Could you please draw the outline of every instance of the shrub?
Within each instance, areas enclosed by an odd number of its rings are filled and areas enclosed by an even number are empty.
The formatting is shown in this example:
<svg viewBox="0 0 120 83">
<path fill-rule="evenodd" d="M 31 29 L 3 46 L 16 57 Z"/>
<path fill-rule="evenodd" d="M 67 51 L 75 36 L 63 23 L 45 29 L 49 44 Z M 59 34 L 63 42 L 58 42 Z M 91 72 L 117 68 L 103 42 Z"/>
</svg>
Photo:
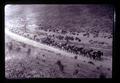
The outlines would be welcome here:
<svg viewBox="0 0 120 83">
<path fill-rule="evenodd" d="M 87 62 L 93 65 L 96 65 L 91 61 Z"/>
<path fill-rule="evenodd" d="M 106 78 L 106 75 L 103 73 L 101 73 L 100 76 L 100 78 Z"/>
</svg>

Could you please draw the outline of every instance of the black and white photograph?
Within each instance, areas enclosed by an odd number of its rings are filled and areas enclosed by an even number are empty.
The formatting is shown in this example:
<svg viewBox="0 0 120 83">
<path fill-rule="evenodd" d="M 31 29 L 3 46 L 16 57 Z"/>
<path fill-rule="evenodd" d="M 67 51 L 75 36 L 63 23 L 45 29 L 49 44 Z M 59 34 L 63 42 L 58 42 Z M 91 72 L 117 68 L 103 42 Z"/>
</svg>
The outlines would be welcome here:
<svg viewBox="0 0 120 83">
<path fill-rule="evenodd" d="M 42 78 L 79 78 L 77 79 L 86 78 L 112 78 L 112 59 L 113 33 L 115 18 L 115 13 L 113 5 L 105 4 L 7 4 L 4 9 L 5 17 L 4 15 L 5 23 L 4 31 L 5 37 L 5 78 L 10 79 L 21 79 Z"/>
</svg>

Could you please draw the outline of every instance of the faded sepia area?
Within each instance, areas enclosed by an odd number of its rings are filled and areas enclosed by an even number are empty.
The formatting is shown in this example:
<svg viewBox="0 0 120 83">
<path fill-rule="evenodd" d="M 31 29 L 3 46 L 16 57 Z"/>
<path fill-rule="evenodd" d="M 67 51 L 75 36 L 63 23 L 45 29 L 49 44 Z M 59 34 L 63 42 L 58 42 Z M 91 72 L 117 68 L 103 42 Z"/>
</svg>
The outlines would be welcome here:
<svg viewBox="0 0 120 83">
<path fill-rule="evenodd" d="M 113 30 L 114 14 L 113 7 L 110 5 L 104 5 L 96 4 L 98 5 L 93 4 L 83 5 L 82 4 L 76 5 L 68 4 L 70 5 L 52 5 L 44 4 L 32 5 L 34 4 L 28 5 L 14 5 L 10 4 L 5 6 L 5 77 L 9 79 L 15 79 L 38 78 L 112 78 L 112 52 Z"/>
</svg>

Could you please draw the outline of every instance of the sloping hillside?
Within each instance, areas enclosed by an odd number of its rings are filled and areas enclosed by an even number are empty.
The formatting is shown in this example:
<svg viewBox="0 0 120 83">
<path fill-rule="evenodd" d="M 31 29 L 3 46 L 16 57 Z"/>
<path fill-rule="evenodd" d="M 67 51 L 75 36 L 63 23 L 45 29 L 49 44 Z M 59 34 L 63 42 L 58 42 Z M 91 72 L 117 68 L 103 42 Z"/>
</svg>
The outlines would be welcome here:
<svg viewBox="0 0 120 83">
<path fill-rule="evenodd" d="M 5 74 L 6 78 L 44 78 L 80 78 L 111 78 L 112 76 L 112 40 L 113 18 L 113 7 L 110 5 L 74 5 L 70 4 L 72 5 L 6 5 L 5 8 Z"/>
<path fill-rule="evenodd" d="M 27 5 L 15 5 L 11 6 L 12 10 L 10 11 L 12 12 L 7 15 L 9 18 L 13 18 L 11 20 L 20 18 L 24 20 L 23 24 L 25 23 L 29 25 L 30 24 L 35 23 L 35 24 L 43 26 L 44 28 L 49 28 L 49 26 L 52 26 L 51 29 L 54 28 L 63 29 L 73 31 L 79 31 L 79 32 L 83 31 L 87 31 L 95 34 L 96 33 L 101 32 L 105 32 L 112 33 L 113 25 L 113 7 L 110 5 L 33 5 L 35 6 Z M 18 11 L 17 9 L 18 7 Z M 46 27 L 44 27 L 45 25 Z"/>
</svg>

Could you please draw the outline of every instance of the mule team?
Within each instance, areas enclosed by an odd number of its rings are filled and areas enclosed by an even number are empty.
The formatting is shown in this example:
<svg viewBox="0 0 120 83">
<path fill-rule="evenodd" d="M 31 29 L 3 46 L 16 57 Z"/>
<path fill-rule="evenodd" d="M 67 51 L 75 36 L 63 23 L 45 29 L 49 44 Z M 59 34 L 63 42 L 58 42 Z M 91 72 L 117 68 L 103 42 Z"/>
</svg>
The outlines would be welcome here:
<svg viewBox="0 0 120 83">
<path fill-rule="evenodd" d="M 102 60 L 103 52 L 99 51 L 96 51 L 91 48 L 89 49 L 87 49 L 83 47 L 78 47 L 74 45 L 72 45 L 67 42 L 61 43 L 62 42 L 57 42 L 54 40 L 48 37 L 46 38 L 45 38 L 41 40 L 43 44 L 44 43 L 48 45 L 53 46 L 54 46 L 58 48 L 60 48 L 67 51 L 78 55 L 82 55 L 90 58 L 94 60 Z"/>
</svg>

